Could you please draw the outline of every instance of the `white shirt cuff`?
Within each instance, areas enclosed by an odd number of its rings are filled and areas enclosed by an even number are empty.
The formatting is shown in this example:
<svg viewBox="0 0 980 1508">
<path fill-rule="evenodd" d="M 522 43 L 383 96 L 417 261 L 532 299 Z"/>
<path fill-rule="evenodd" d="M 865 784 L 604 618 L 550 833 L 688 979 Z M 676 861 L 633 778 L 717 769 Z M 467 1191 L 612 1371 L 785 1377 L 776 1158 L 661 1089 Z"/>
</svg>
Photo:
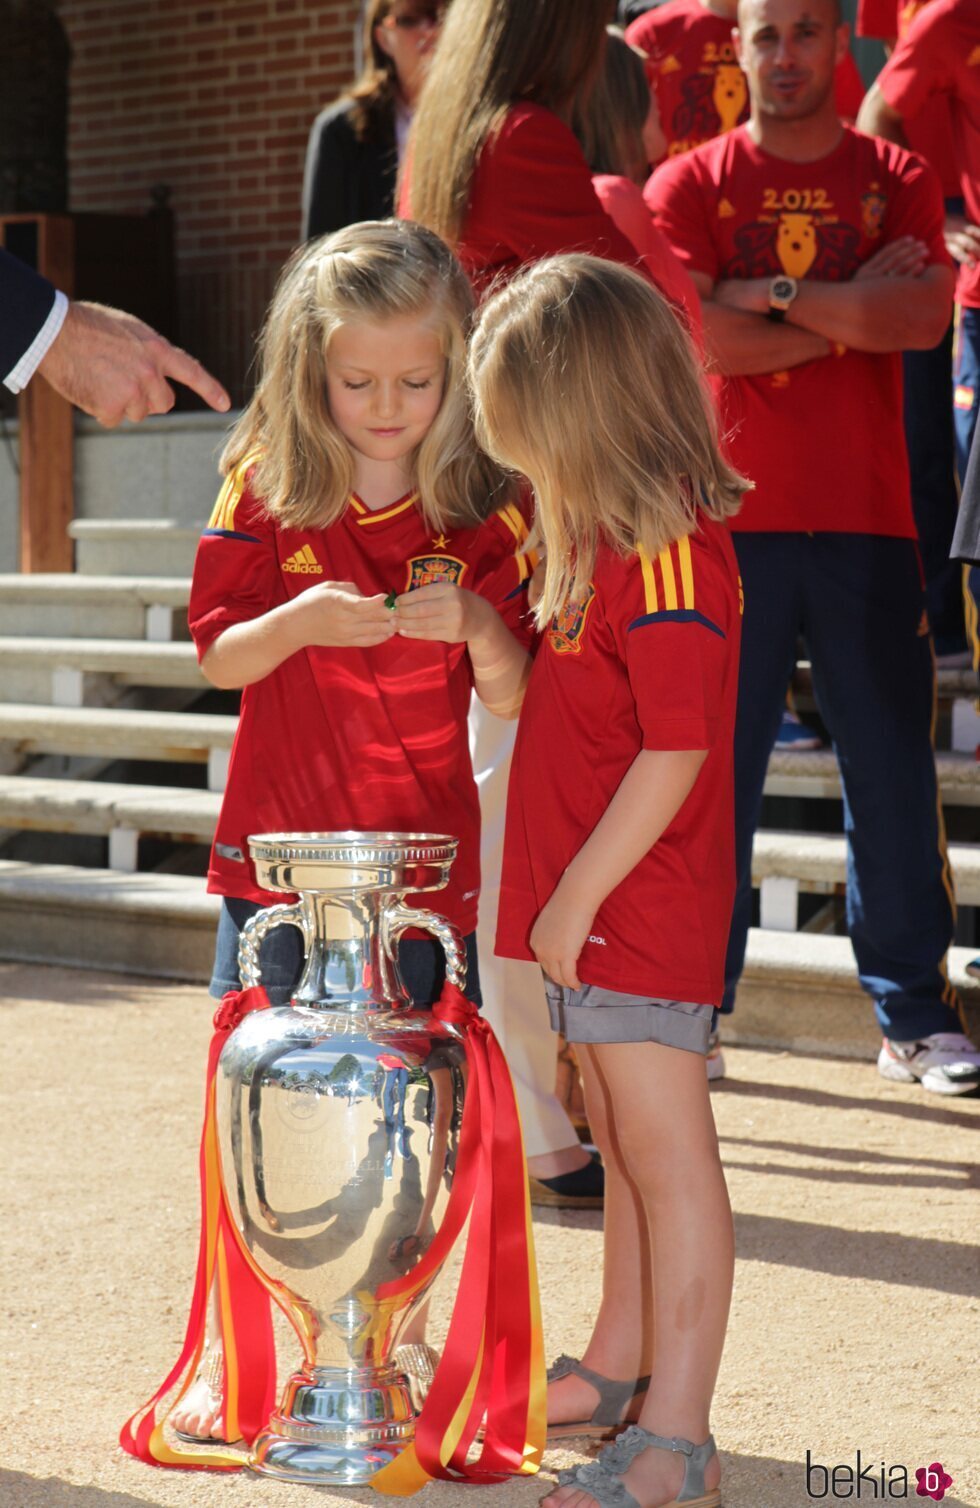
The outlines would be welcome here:
<svg viewBox="0 0 980 1508">
<path fill-rule="evenodd" d="M 14 393 L 19 393 L 31 379 L 61 330 L 69 305 L 68 297 L 62 292 L 56 289 L 54 302 L 47 318 L 30 346 L 3 380 L 4 385 Z"/>
</svg>

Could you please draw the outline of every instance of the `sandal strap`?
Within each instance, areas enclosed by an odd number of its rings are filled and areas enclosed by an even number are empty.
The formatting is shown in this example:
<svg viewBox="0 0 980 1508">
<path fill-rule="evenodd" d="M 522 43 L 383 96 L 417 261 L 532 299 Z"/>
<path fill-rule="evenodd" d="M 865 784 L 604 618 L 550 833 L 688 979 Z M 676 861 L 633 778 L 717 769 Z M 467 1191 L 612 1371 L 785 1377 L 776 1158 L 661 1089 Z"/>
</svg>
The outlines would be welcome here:
<svg viewBox="0 0 980 1508">
<path fill-rule="evenodd" d="M 601 1508 L 641 1508 L 635 1498 L 626 1487 L 620 1476 L 613 1472 L 599 1458 L 573 1469 L 560 1471 L 557 1476 L 561 1486 L 571 1485 L 586 1491 Z"/>
<path fill-rule="evenodd" d="M 683 1454 L 685 1458 L 685 1473 L 681 1489 L 676 1502 L 681 1503 L 705 1496 L 704 1472 L 709 1460 L 717 1452 L 713 1436 L 709 1435 L 706 1441 L 698 1445 L 679 1437 L 664 1437 L 653 1433 L 638 1425 L 631 1425 L 614 1443 L 614 1448 L 621 1445 L 621 1452 L 616 1458 L 615 1469 L 622 1470 L 618 1460 L 625 1458 L 628 1464 L 645 1448 L 652 1446 Z"/>
<path fill-rule="evenodd" d="M 552 1382 L 570 1375 L 576 1375 L 591 1385 L 599 1395 L 599 1403 L 587 1423 L 603 1427 L 611 1427 L 620 1423 L 625 1409 L 634 1396 L 648 1388 L 650 1376 L 622 1381 L 608 1378 L 583 1365 L 577 1358 L 562 1354 L 547 1370 L 547 1381 Z"/>
</svg>

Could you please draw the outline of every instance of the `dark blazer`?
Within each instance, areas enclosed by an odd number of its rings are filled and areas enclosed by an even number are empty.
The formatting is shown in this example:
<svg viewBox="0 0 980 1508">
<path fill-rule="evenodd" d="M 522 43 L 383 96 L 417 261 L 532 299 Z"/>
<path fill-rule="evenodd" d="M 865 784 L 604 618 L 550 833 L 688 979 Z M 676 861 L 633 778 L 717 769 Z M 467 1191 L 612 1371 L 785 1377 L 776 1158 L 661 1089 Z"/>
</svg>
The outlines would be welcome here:
<svg viewBox="0 0 980 1508">
<path fill-rule="evenodd" d="M 357 139 L 350 118 L 351 101 L 343 99 L 324 109 L 316 118 L 309 139 L 304 176 L 301 237 L 304 241 L 362 220 L 385 219 L 393 214 L 395 186 L 398 164 L 394 121 L 379 140 L 364 141 Z"/>
<path fill-rule="evenodd" d="M 45 322 L 54 302 L 55 292 L 53 286 L 24 263 L 0 248 L 0 382 L 7 376 L 31 344 Z"/>
<path fill-rule="evenodd" d="M 961 493 L 961 497 L 950 554 L 952 558 L 980 565 L 980 429 L 973 442 Z"/>
</svg>

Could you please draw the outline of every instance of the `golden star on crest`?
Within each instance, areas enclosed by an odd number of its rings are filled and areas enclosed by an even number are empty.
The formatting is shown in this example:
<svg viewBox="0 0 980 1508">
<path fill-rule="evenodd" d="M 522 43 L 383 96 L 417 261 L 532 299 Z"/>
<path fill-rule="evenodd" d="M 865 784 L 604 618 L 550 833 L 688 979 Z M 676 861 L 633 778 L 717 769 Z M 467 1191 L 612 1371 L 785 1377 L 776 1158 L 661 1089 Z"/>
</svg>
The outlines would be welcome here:
<svg viewBox="0 0 980 1508">
<path fill-rule="evenodd" d="M 437 537 L 432 540 L 432 547 L 436 550 L 446 550 L 450 541 L 444 534 L 440 533 Z"/>
</svg>

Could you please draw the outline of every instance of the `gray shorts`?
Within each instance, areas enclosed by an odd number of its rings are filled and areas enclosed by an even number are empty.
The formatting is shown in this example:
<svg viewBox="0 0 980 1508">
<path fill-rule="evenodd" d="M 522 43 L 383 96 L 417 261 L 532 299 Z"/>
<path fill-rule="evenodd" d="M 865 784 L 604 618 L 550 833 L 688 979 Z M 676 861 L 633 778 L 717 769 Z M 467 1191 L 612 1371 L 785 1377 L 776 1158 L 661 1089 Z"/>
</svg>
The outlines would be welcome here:
<svg viewBox="0 0 980 1508">
<path fill-rule="evenodd" d="M 707 1054 L 713 1014 L 713 1006 L 617 992 L 600 986 L 584 985 L 577 990 L 568 990 L 544 975 L 545 988 L 552 1028 L 570 1042 L 588 1044 L 649 1041 L 701 1054 Z"/>
</svg>

